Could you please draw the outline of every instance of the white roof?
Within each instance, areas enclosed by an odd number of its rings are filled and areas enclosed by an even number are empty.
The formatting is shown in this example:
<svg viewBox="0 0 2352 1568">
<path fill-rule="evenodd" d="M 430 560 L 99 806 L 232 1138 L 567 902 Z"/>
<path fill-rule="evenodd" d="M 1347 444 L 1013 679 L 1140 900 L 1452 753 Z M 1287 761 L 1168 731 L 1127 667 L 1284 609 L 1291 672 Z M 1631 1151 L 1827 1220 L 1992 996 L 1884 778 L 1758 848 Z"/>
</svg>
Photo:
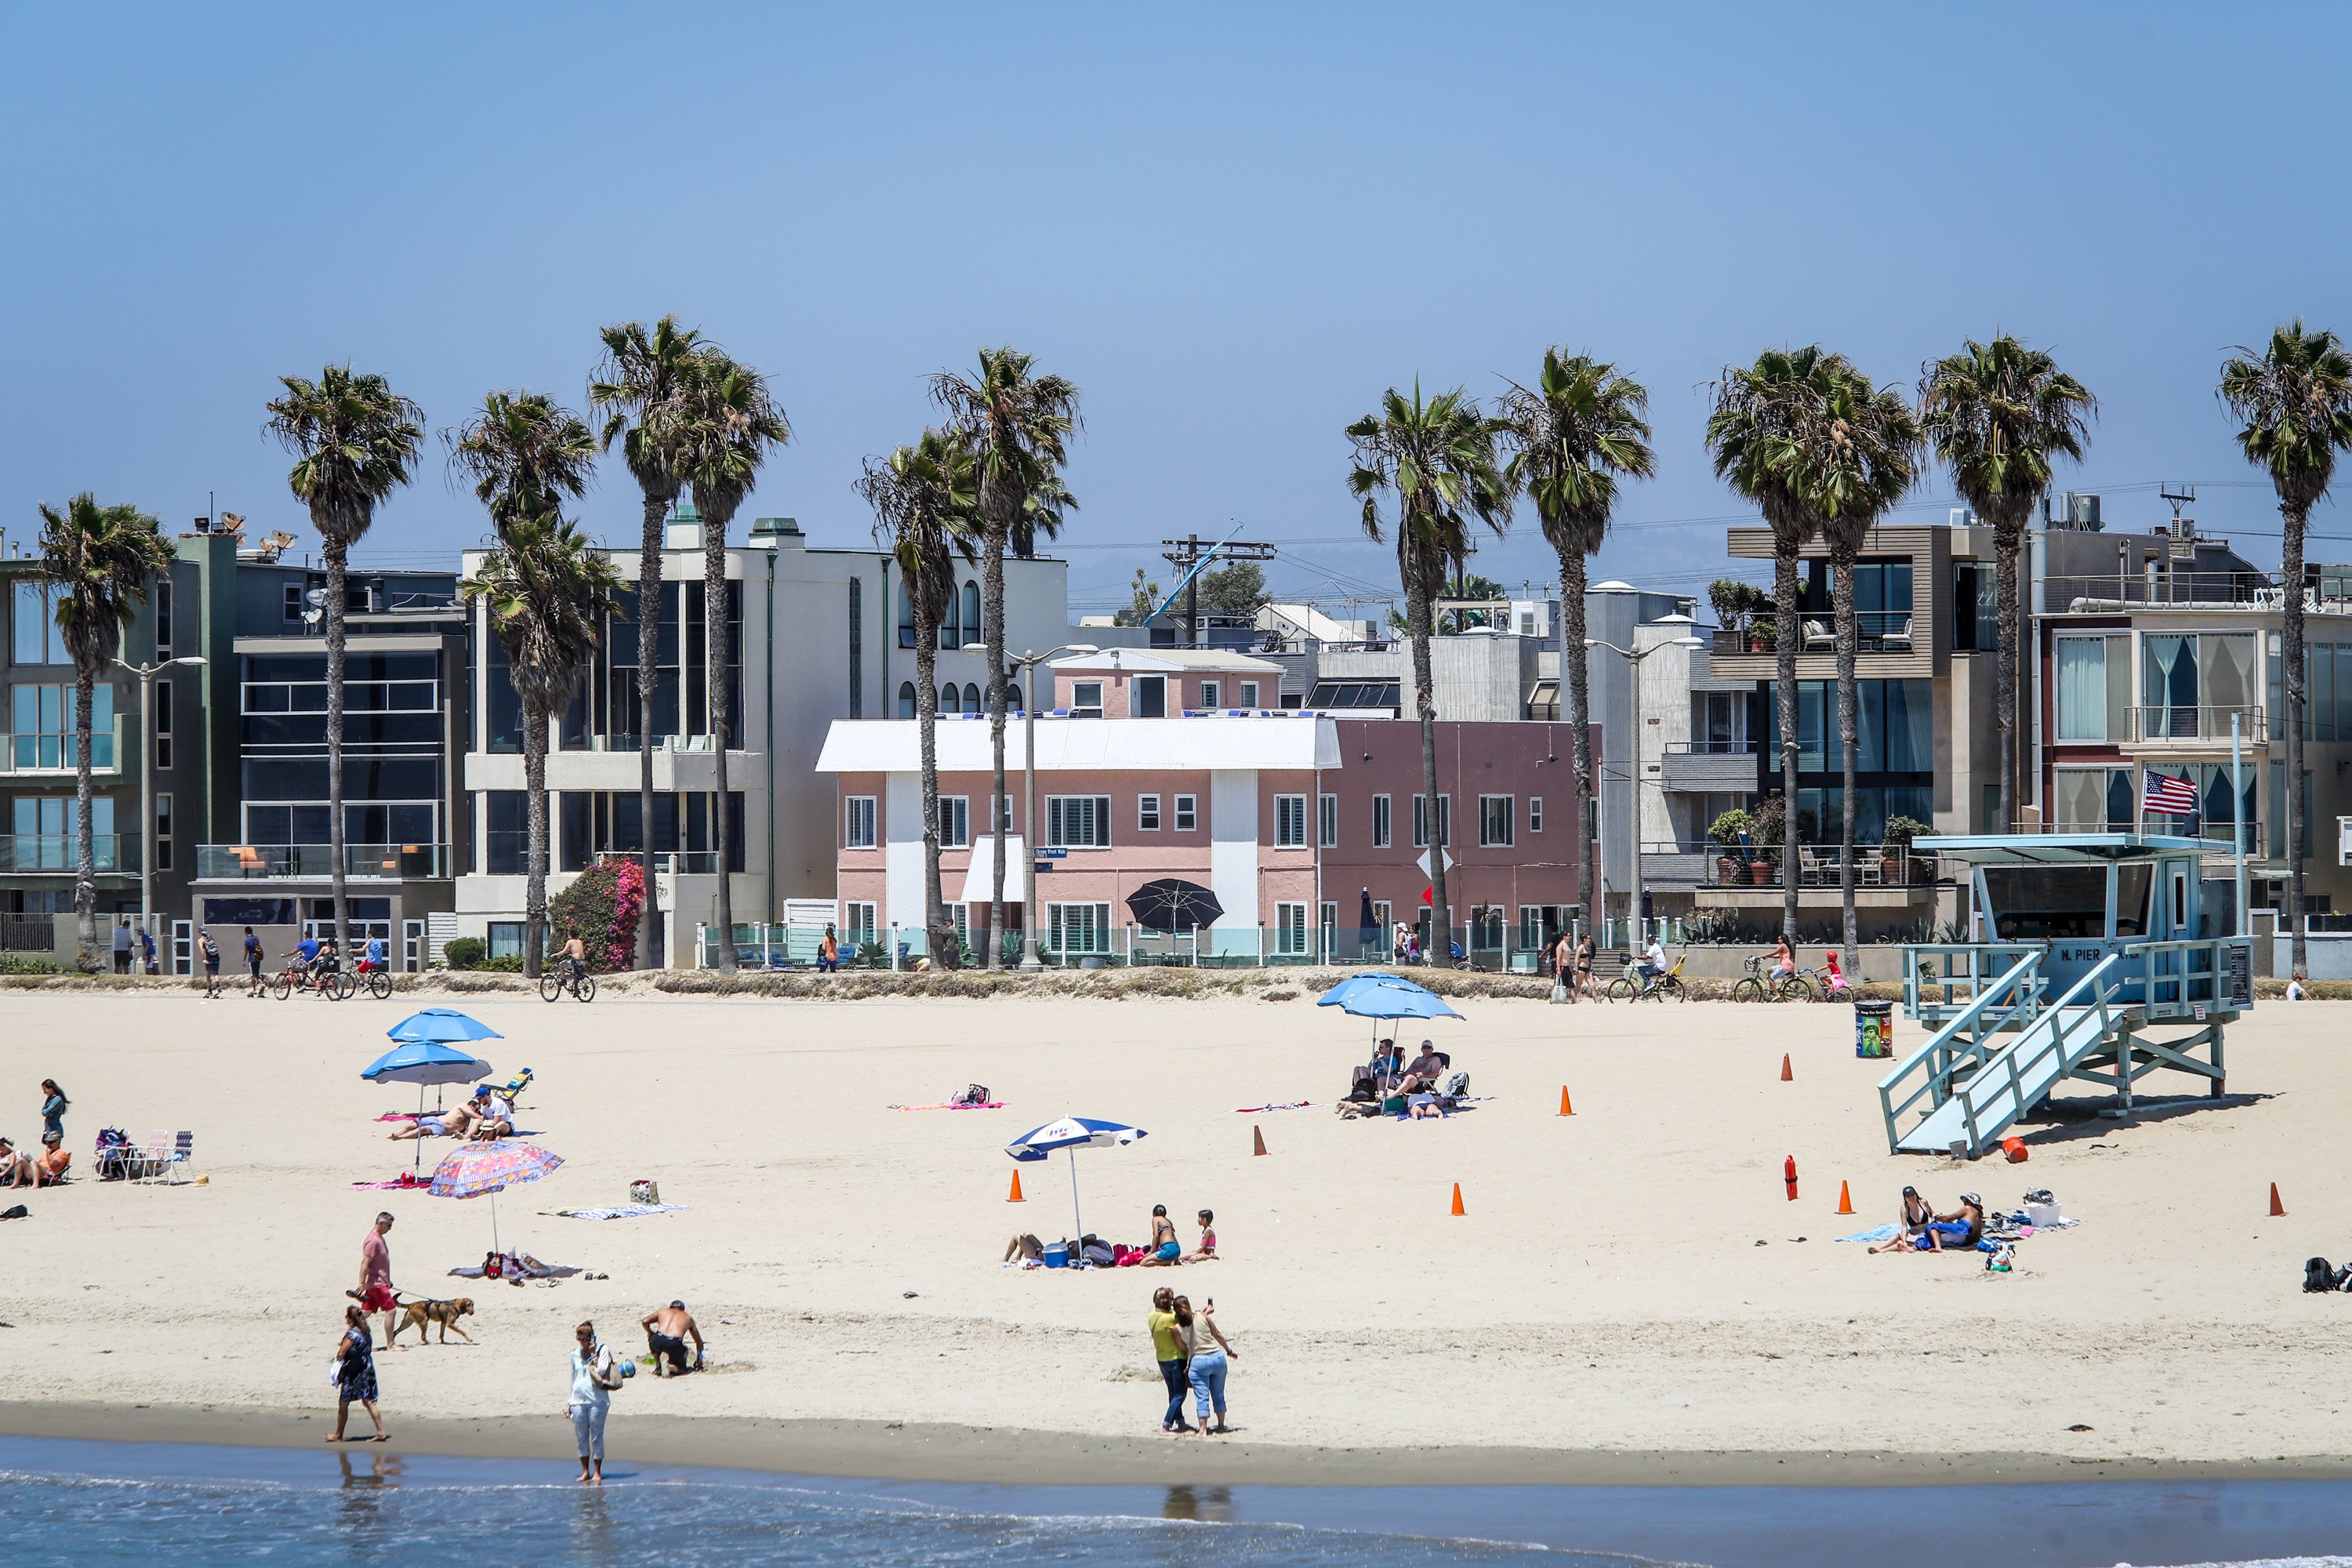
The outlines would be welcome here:
<svg viewBox="0 0 2352 1568">
<path fill-rule="evenodd" d="M 1243 770 L 1308 770 L 1340 766 L 1335 727 L 1328 717 L 1202 717 L 1175 719 L 1078 720 L 1040 718 L 1036 722 L 1037 766 L 1043 771 Z M 909 773 L 919 768 L 919 721 L 834 721 L 814 771 L 836 773 Z M 960 719 L 937 724 L 937 764 L 942 772 L 983 772 L 992 766 L 989 725 L 981 719 Z M 1006 729 L 1006 766 L 1024 767 L 1024 721 L 1014 721 Z"/>
<path fill-rule="evenodd" d="M 1104 648 L 1094 654 L 1071 654 L 1050 659 L 1048 667 L 1058 670 L 1117 669 L 1126 671 L 1233 671 L 1281 675 L 1283 667 L 1234 650 L 1119 647 Z"/>
<path fill-rule="evenodd" d="M 1260 609 L 1258 625 L 1264 628 L 1271 618 L 1278 618 L 1296 627 L 1301 636 L 1324 641 L 1355 641 L 1359 634 L 1308 605 L 1292 604 L 1270 604 Z"/>
</svg>

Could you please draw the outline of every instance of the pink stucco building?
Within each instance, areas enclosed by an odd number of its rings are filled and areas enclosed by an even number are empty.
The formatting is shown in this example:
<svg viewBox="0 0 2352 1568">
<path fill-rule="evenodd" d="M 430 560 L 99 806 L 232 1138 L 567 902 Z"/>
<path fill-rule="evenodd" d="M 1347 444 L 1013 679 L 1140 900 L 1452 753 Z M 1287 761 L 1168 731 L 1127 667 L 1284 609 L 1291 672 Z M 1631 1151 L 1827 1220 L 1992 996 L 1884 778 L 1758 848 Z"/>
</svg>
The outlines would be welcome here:
<svg viewBox="0 0 2352 1568">
<path fill-rule="evenodd" d="M 1356 959 L 1367 900 L 1377 927 L 1421 921 L 1430 813 L 1423 797 L 1418 725 L 1387 717 L 1261 708 L 1277 691 L 1278 667 L 1231 652 L 1119 648 L 1055 661 L 1053 710 L 1036 718 L 1040 941 L 1048 955 L 1124 957 L 1137 941 L 1153 953 Z M 1537 721 L 1439 723 L 1440 825 L 1454 862 L 1449 896 L 1483 963 L 1537 948 L 1580 900 L 1567 725 Z M 816 766 L 837 780 L 841 918 L 844 935 L 921 943 L 923 855 L 918 724 L 902 721 L 835 721 Z M 985 805 L 991 784 L 989 723 L 980 716 L 938 722 L 943 896 L 965 931 L 985 932 L 993 847 Z M 1174 878 L 1208 890 L 1223 910 L 1198 937 L 1150 933 L 1127 902 L 1145 883 Z M 1024 722 L 1007 729 L 1007 928 L 1019 929 Z"/>
</svg>

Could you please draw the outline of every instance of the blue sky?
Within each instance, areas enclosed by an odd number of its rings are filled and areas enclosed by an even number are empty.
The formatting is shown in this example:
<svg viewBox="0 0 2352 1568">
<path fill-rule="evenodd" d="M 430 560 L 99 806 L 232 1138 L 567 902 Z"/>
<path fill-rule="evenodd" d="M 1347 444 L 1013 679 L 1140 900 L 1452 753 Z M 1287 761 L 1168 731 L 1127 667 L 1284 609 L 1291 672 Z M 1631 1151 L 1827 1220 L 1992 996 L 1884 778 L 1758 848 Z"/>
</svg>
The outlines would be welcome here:
<svg viewBox="0 0 2352 1568">
<path fill-rule="evenodd" d="M 89 488 L 184 526 L 207 501 L 311 539 L 260 426 L 276 375 L 348 358 L 423 403 L 436 433 L 497 386 L 582 397 L 599 324 L 675 310 L 769 374 L 796 427 L 746 510 L 798 516 L 816 543 L 864 543 L 871 522 L 851 489 L 861 458 L 913 437 L 931 416 L 923 377 L 991 342 L 1016 343 L 1083 388 L 1087 426 L 1069 477 L 1084 506 L 1067 540 L 1075 607 L 1110 609 L 1162 538 L 1194 531 L 1276 542 L 1276 587 L 1331 601 L 1392 592 L 1390 553 L 1359 540 L 1340 429 L 1391 384 L 1465 385 L 1485 397 L 1558 342 L 1617 360 L 1653 388 L 1661 476 L 1629 491 L 1601 573 L 1686 592 L 1726 572 L 1721 531 L 1741 510 L 1709 473 L 1698 438 L 1710 378 L 1768 343 L 1820 342 L 1908 387 L 1924 360 L 2005 328 L 2052 348 L 2102 401 L 2090 461 L 2061 483 L 2105 493 L 2110 530 L 2157 523 L 2160 481 L 2200 480 L 2200 522 L 2275 561 L 2273 502 L 2237 455 L 2210 390 L 2223 353 L 2294 313 L 2352 332 L 2339 76 L 2352 22 L 2322 6 L 1400 7 L 255 6 L 9 8 L 0 15 L 0 206 L 13 220 L 0 270 L 16 319 L 0 387 L 0 528 L 26 539 L 37 503 Z M 446 482 L 437 439 L 429 470 L 381 513 L 361 560 L 436 564 L 484 531 L 471 496 Z M 1474 565 L 1512 585 L 1554 570 L 1528 516 Z M 635 492 L 614 463 L 583 513 L 606 538 L 635 538 Z M 2352 560 L 2352 516 L 2326 508 L 2314 557 Z M 1914 493 L 1922 518 L 1950 503 L 1940 473 Z"/>
</svg>

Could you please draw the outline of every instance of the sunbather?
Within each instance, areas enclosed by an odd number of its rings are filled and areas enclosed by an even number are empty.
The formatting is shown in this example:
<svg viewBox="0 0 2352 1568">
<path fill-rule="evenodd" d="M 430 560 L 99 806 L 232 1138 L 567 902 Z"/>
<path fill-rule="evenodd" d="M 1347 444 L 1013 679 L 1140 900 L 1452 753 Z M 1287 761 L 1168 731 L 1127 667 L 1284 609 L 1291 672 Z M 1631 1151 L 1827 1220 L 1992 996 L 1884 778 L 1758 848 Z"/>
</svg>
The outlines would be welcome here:
<svg viewBox="0 0 2352 1568">
<path fill-rule="evenodd" d="M 55 1131 L 46 1131 L 42 1136 L 43 1152 L 28 1162 L 35 1187 L 62 1184 L 71 1155 L 62 1146 L 62 1134 Z"/>
<path fill-rule="evenodd" d="M 1960 1206 L 1948 1214 L 1935 1215 L 1912 1244 L 1916 1250 L 1973 1250 L 1983 1235 L 1985 1216 L 1979 1195 L 1974 1193 L 1962 1194 Z"/>
<path fill-rule="evenodd" d="M 1446 1114 L 1434 1093 L 1423 1092 L 1409 1096 L 1406 1114 L 1409 1119 L 1444 1119 Z"/>
<path fill-rule="evenodd" d="M 1151 1256 L 1146 1258 L 1143 1267 L 1173 1266 L 1181 1262 L 1182 1250 L 1164 1205 L 1155 1205 L 1152 1213 Z"/>
<path fill-rule="evenodd" d="M 420 1118 L 407 1128 L 386 1134 L 389 1139 L 396 1141 L 446 1136 L 463 1139 L 468 1137 L 481 1120 L 490 1091 L 484 1088 L 477 1090 L 475 1098 L 447 1111 Z"/>
<path fill-rule="evenodd" d="M 1447 1065 L 1434 1049 L 1433 1041 L 1424 1039 L 1420 1055 L 1405 1067 L 1397 1092 L 1411 1094 L 1421 1090 L 1434 1089 Z"/>
<path fill-rule="evenodd" d="M 1917 1239 L 1935 1218 L 1932 1205 L 1919 1194 L 1916 1187 L 1906 1184 L 1903 1190 L 1900 1235 L 1884 1243 L 1870 1247 L 1867 1250 L 1874 1255 L 1883 1251 L 1916 1250 Z"/>
<path fill-rule="evenodd" d="M 1009 1241 L 1003 1261 L 1008 1263 L 1014 1261 L 1016 1258 L 1030 1260 L 1042 1260 L 1044 1247 L 1038 1237 L 1031 1233 L 1016 1233 Z"/>
<path fill-rule="evenodd" d="M 1185 1263 L 1195 1263 L 1213 1259 L 1216 1255 L 1217 1240 L 1213 1227 L 1213 1218 L 1212 1210 L 1204 1209 L 1197 1212 L 1202 1232 L 1200 1243 L 1195 1250 L 1183 1255 L 1181 1260 Z"/>
<path fill-rule="evenodd" d="M 11 1140 L 0 1136 L 0 1186 L 16 1186 L 32 1184 L 32 1161 L 16 1152 Z"/>
</svg>

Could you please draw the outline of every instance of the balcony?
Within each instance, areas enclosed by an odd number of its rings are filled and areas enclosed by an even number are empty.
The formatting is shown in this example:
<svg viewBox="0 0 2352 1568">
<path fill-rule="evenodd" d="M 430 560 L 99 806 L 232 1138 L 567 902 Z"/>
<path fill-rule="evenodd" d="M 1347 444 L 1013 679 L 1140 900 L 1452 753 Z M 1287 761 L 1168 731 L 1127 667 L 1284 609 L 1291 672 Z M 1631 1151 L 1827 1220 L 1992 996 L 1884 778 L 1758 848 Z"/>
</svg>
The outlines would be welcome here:
<svg viewBox="0 0 2352 1568">
<path fill-rule="evenodd" d="M 1714 843 L 1643 843 L 1641 865 L 1645 884 L 1660 890 L 1687 890 L 1714 901 L 1736 905 L 1782 902 L 1786 885 L 1778 855 L 1767 856 L 1759 849 L 1746 858 Z M 1907 903 L 1929 899 L 1940 875 L 1937 857 L 1910 853 L 1907 847 L 1864 844 L 1855 846 L 1857 901 L 1872 905 Z M 1841 846 L 1799 846 L 1796 872 L 1802 902 L 1837 901 L 1842 896 Z"/>
<path fill-rule="evenodd" d="M 1661 787 L 1672 793 L 1733 793 L 1755 790 L 1757 742 L 1749 740 L 1730 741 L 1691 741 L 1668 742 L 1656 763 Z"/>
<path fill-rule="evenodd" d="M 70 876 L 77 872 L 79 834 L 60 835 L 0 835 L 0 873 Z M 136 835 L 93 835 L 94 868 L 99 874 L 137 873 L 140 866 L 140 840 Z"/>
<path fill-rule="evenodd" d="M 2130 741 L 2131 744 L 2172 746 L 2184 743 L 2230 744 L 2233 717 L 2237 720 L 2240 738 L 2248 746 L 2262 746 L 2267 742 L 2263 707 L 2197 707 L 2158 706 L 2130 709 Z"/>
<path fill-rule="evenodd" d="M 71 778 L 77 776 L 78 736 L 68 733 L 8 733 L 0 746 L 0 777 L 38 778 Z M 100 730 L 92 738 L 92 774 L 114 779 L 121 776 L 123 756 L 123 717 L 116 716 L 109 727 Z"/>
<path fill-rule="evenodd" d="M 1916 611 L 1856 612 L 1857 674 L 1864 678 L 1909 678 L 1935 673 L 1932 629 L 1927 615 Z M 1741 631 L 1717 629 L 1711 635 L 1709 668 L 1714 677 L 1734 679 L 1771 679 L 1777 672 L 1777 618 L 1769 614 Z M 1835 673 L 1834 618 L 1826 613 L 1811 613 L 1800 617 L 1799 668 L 1802 678 L 1818 679 Z"/>
<path fill-rule="evenodd" d="M 234 846 L 205 845 L 197 848 L 196 879 L 206 881 L 329 880 L 332 878 L 332 846 Z M 448 845 L 413 844 L 345 845 L 345 876 L 350 879 L 393 880 L 436 879 L 450 876 Z"/>
</svg>

